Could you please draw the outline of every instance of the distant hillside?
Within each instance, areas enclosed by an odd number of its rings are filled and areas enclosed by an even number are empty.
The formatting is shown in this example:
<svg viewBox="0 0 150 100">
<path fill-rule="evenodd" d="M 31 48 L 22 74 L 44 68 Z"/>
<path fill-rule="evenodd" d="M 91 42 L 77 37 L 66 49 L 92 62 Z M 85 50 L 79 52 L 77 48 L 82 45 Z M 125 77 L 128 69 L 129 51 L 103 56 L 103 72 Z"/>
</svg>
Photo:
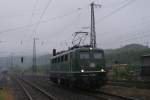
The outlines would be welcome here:
<svg viewBox="0 0 150 100">
<path fill-rule="evenodd" d="M 139 44 L 129 44 L 131 45 L 127 45 L 121 48 L 115 49 L 107 49 L 105 50 L 106 64 L 109 65 L 113 64 L 116 60 L 117 61 L 120 63 L 126 63 L 130 65 L 136 65 L 134 66 L 140 65 L 140 59 L 141 55 L 150 54 L 150 48 L 147 47 Z"/>
</svg>

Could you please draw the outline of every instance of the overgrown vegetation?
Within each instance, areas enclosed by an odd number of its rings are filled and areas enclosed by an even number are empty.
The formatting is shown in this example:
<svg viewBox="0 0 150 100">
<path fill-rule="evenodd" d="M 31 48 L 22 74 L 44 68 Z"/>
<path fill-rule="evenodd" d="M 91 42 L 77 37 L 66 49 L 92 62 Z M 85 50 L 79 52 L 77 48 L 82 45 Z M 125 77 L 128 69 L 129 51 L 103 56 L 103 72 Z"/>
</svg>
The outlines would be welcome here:
<svg viewBox="0 0 150 100">
<path fill-rule="evenodd" d="M 14 100 L 14 98 L 12 90 L 9 88 L 5 88 L 1 90 L 0 91 L 0 100 Z"/>
<path fill-rule="evenodd" d="M 109 49 L 105 50 L 106 66 L 111 66 L 117 62 L 119 64 L 127 64 L 128 66 L 126 71 L 114 71 L 114 76 L 120 77 L 122 76 L 123 78 L 128 77 L 129 79 L 130 75 L 134 75 L 139 73 L 140 72 L 141 62 L 141 56 L 143 55 L 150 54 L 150 48 L 147 47 L 139 44 L 129 44 L 131 45 L 127 45 L 121 48 L 115 49 Z"/>
<path fill-rule="evenodd" d="M 129 44 L 131 45 L 127 45 L 121 48 L 115 49 L 109 49 L 105 50 L 106 63 L 107 65 L 112 64 L 114 64 L 115 61 L 118 61 L 118 63 L 127 64 L 133 66 L 139 66 L 140 64 L 140 59 L 142 55 L 150 54 L 150 48 L 147 47 L 139 44 Z"/>
</svg>

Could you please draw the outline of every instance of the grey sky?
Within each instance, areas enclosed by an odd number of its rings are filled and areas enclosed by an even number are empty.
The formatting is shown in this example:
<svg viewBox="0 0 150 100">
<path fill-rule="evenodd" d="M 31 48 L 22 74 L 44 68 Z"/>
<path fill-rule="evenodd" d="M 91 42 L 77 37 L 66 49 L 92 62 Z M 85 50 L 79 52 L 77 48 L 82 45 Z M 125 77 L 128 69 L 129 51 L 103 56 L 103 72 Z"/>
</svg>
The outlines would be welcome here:
<svg viewBox="0 0 150 100">
<path fill-rule="evenodd" d="M 24 26 L 36 23 L 40 20 L 39 19 L 49 0 L 0 0 L 0 40 L 2 41 L 0 44 L 1 50 L 0 48 L 1 55 L 7 55 L 14 51 L 14 54 L 19 54 L 32 52 L 33 37 L 38 37 L 37 44 L 37 53 L 51 52 L 52 48 L 62 49 L 66 49 L 65 41 L 69 43 L 72 39 L 72 34 L 77 31 L 82 30 L 82 27 L 86 27 L 90 25 L 90 4 L 93 0 L 52 0 L 49 5 L 45 13 L 42 17 L 41 22 L 36 30 L 37 34 L 34 34 L 35 29 L 36 25 L 32 25 L 32 27 L 26 27 L 18 29 L 15 28 Z M 101 4 L 103 6 L 100 8 L 95 8 L 96 26 L 97 41 L 98 47 L 105 48 L 115 48 L 131 43 L 135 43 L 146 44 L 146 42 L 150 42 L 150 28 L 149 30 L 150 24 L 150 0 L 95 0 L 95 3 Z M 89 31 L 89 29 L 84 29 L 84 31 Z"/>
</svg>

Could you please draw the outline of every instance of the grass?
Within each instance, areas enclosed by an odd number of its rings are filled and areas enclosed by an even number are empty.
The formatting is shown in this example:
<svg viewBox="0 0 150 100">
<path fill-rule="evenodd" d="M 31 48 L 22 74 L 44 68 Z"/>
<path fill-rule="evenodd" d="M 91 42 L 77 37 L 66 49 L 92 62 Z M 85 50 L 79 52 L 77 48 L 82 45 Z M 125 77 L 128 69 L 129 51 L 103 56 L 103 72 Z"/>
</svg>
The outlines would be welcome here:
<svg viewBox="0 0 150 100">
<path fill-rule="evenodd" d="M 14 100 L 14 99 L 11 89 L 7 88 L 3 88 L 5 89 L 0 90 L 0 100 Z"/>
<path fill-rule="evenodd" d="M 4 94 L 3 90 L 0 90 L 0 100 L 6 100 L 4 98 Z"/>
</svg>

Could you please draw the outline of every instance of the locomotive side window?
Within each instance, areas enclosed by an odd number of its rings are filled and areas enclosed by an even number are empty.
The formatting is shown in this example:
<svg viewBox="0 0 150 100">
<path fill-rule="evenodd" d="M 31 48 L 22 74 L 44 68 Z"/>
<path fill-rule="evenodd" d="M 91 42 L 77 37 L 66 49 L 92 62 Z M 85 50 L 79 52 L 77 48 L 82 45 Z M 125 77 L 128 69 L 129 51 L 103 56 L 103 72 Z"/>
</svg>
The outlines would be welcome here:
<svg viewBox="0 0 150 100">
<path fill-rule="evenodd" d="M 65 61 L 69 60 L 68 59 L 68 55 L 66 53 L 65 57 Z"/>
<path fill-rule="evenodd" d="M 100 53 L 94 53 L 94 58 L 97 59 L 101 59 L 102 58 L 102 54 Z"/>
<path fill-rule="evenodd" d="M 52 64 L 56 63 L 63 62 L 68 60 L 68 55 L 66 54 L 67 55 L 63 55 L 56 58 L 54 58 L 51 60 Z"/>
<path fill-rule="evenodd" d="M 56 63 L 56 58 L 54 58 L 54 63 Z"/>
<path fill-rule="evenodd" d="M 55 62 L 53 58 L 51 62 L 52 62 L 53 65 Z"/>
<path fill-rule="evenodd" d="M 61 62 L 65 61 L 64 60 L 64 56 L 61 56 Z"/>
<path fill-rule="evenodd" d="M 60 62 L 60 57 L 58 57 L 58 62 Z"/>
<path fill-rule="evenodd" d="M 54 63 L 58 62 L 57 61 L 56 57 L 55 59 L 54 57 Z"/>
<path fill-rule="evenodd" d="M 80 55 L 80 59 L 89 59 L 90 58 L 89 53 L 83 52 L 81 52 Z"/>
</svg>

